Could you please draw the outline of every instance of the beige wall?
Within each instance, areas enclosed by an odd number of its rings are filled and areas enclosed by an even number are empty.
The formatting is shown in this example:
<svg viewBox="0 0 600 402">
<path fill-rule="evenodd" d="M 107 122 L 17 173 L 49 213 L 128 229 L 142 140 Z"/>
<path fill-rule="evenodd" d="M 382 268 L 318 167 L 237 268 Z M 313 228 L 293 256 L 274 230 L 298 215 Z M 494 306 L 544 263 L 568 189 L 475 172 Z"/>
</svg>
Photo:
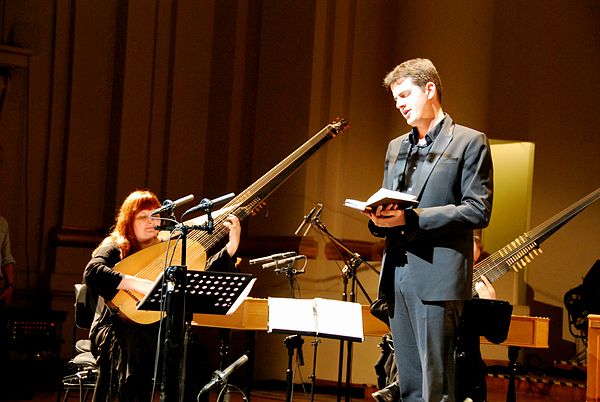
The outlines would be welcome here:
<svg viewBox="0 0 600 402">
<path fill-rule="evenodd" d="M 240 192 L 335 117 L 342 116 L 351 122 L 350 130 L 329 143 L 271 197 L 267 211 L 244 222 L 248 235 L 291 235 L 303 214 L 317 202 L 325 203 L 323 218 L 331 232 L 340 238 L 371 240 L 362 217 L 340 206 L 344 197 L 364 198 L 380 186 L 385 148 L 389 140 L 407 129 L 381 84 L 384 74 L 405 58 L 429 57 L 436 63 L 444 83 L 444 109 L 459 122 L 487 132 L 492 139 L 530 141 L 536 145 L 530 225 L 535 226 L 598 187 L 600 180 L 600 139 L 595 130 L 600 60 L 600 4 L 593 1 L 422 1 L 417 4 L 391 1 L 159 1 L 111 1 L 94 2 L 54 1 L 9 1 L 1 33 L 5 42 L 32 50 L 29 70 L 14 69 L 0 121 L 0 213 L 10 221 L 22 303 L 35 297 L 58 308 L 70 310 L 72 284 L 79 280 L 91 248 L 52 247 L 49 240 L 51 229 L 72 226 L 107 232 L 120 200 L 135 187 L 151 187 L 164 199 L 193 193 L 198 197 L 214 197 L 231 191 Z M 544 254 L 528 266 L 527 278 L 537 301 L 562 309 L 564 292 L 577 285 L 598 256 L 600 207 L 594 204 L 544 243 Z M 335 298 L 342 292 L 337 266 L 323 260 L 323 241 L 320 254 L 300 279 L 305 297 L 323 293 Z M 375 339 L 357 364 L 355 381 L 373 383 L 370 356 L 377 356 Z M 287 282 L 259 271 L 258 290 L 280 295 L 287 293 Z M 361 271 L 361 279 L 374 298 L 376 275 Z M 280 366 L 257 370 L 258 377 L 285 376 Z M 334 359 L 328 359 L 319 378 L 335 378 Z M 571 339 L 560 317 L 552 322 L 566 340 Z"/>
</svg>

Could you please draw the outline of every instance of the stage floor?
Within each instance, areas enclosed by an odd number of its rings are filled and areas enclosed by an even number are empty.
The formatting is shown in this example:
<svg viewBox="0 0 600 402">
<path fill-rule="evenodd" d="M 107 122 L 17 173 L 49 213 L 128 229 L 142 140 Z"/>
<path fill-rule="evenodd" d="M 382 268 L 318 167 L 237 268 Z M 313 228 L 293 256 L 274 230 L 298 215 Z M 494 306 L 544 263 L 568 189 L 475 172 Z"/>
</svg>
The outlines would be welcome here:
<svg viewBox="0 0 600 402">
<path fill-rule="evenodd" d="M 543 402 L 585 401 L 585 388 L 571 385 L 562 385 L 516 380 L 517 401 L 526 402 Z M 505 402 L 508 382 L 505 378 L 488 377 L 488 402 Z M 273 389 L 271 385 L 266 389 L 253 389 L 250 398 L 252 402 L 262 402 L 285 401 L 286 397 L 285 389 Z M 51 402 L 57 401 L 57 393 L 53 391 L 35 391 L 32 396 L 18 399 L 7 399 L 0 397 L 1 401 L 16 401 Z M 364 388 L 354 385 L 352 401 L 375 401 L 371 396 L 372 388 Z M 314 402 L 337 402 L 337 395 L 329 393 L 315 393 Z M 306 393 L 301 390 L 295 391 L 292 397 L 292 401 L 310 401 L 310 388 L 306 388 Z M 241 394 L 232 392 L 230 396 L 230 402 L 243 402 Z M 68 401 L 78 401 L 78 393 L 71 391 Z M 217 392 L 210 392 L 210 402 L 217 402 Z M 157 395 L 156 401 L 160 400 Z M 88 400 L 92 400 L 90 395 Z"/>
</svg>

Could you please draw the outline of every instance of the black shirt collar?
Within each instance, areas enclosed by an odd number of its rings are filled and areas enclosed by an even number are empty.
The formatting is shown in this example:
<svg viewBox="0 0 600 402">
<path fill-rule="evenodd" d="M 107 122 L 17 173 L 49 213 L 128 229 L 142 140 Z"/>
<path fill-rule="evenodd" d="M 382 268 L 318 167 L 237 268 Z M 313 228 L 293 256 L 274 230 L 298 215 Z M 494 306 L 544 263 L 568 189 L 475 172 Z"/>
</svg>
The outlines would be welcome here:
<svg viewBox="0 0 600 402">
<path fill-rule="evenodd" d="M 426 139 L 427 144 L 421 147 L 426 147 L 433 143 L 441 131 L 447 115 L 444 115 L 444 118 L 439 122 L 426 134 L 424 138 Z M 418 145 L 419 137 L 417 128 L 413 127 L 409 136 L 409 140 L 411 145 Z"/>
</svg>

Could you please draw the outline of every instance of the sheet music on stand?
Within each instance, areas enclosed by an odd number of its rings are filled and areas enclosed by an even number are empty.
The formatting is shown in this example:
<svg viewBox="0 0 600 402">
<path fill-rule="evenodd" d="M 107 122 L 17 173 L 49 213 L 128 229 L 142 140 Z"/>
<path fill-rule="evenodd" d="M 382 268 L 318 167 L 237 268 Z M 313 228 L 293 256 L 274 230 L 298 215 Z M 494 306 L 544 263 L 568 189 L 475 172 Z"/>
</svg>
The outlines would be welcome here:
<svg viewBox="0 0 600 402">
<path fill-rule="evenodd" d="M 278 298 L 268 297 L 268 332 L 298 334 L 362 342 L 364 337 L 361 305 L 357 303 L 320 298 L 308 299 Z"/>
<path fill-rule="evenodd" d="M 233 314 L 249 294 L 256 280 L 251 274 L 209 271 L 187 271 L 186 298 L 186 310 L 195 313 L 225 315 Z M 161 299 L 166 293 L 167 282 L 162 280 L 164 273 L 161 273 L 155 281 L 153 289 L 138 303 L 137 309 L 159 311 L 161 310 Z M 175 292 L 181 292 L 181 285 L 177 285 Z"/>
</svg>

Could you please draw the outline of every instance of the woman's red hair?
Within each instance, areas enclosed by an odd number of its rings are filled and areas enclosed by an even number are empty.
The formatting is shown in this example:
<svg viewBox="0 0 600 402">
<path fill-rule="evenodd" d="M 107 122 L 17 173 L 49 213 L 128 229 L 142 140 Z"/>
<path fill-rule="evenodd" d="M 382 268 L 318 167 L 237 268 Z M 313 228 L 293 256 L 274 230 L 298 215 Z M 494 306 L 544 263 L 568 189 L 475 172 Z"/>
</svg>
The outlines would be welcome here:
<svg viewBox="0 0 600 402">
<path fill-rule="evenodd" d="M 119 247 L 121 251 L 121 258 L 125 258 L 129 255 L 139 251 L 140 247 L 134 232 L 134 224 L 136 215 L 141 211 L 146 210 L 151 210 L 160 207 L 160 203 L 155 194 L 148 190 L 136 190 L 128 195 L 122 204 L 116 218 L 114 228 L 108 237 L 104 239 L 101 246 L 116 243 Z"/>
</svg>

